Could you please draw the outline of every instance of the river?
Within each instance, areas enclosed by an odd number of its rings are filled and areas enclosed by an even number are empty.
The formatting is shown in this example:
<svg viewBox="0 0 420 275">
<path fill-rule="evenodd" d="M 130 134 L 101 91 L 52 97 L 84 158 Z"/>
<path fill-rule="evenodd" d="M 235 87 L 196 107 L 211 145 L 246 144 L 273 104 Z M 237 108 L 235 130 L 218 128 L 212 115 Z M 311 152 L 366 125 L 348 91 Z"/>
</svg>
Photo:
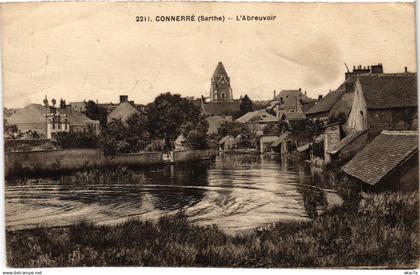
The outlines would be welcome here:
<svg viewBox="0 0 420 275">
<path fill-rule="evenodd" d="M 214 160 L 180 165 L 169 165 L 137 171 L 128 171 L 133 176 L 94 181 L 90 180 L 80 180 L 74 175 L 68 175 L 57 178 L 34 179 L 7 181 L 5 190 L 6 212 L 6 226 L 10 230 L 40 226 L 58 226 L 71 224 L 83 220 L 100 224 L 113 224 L 132 219 L 144 219 L 155 220 L 164 214 L 174 214 L 182 209 L 191 221 L 199 225 L 216 225 L 227 233 L 240 232 L 268 225 L 280 220 L 309 220 L 326 209 L 341 202 L 341 198 L 332 189 L 324 189 L 316 186 L 307 168 L 294 162 L 274 157 L 265 157 L 257 155 L 221 155 Z"/>
</svg>

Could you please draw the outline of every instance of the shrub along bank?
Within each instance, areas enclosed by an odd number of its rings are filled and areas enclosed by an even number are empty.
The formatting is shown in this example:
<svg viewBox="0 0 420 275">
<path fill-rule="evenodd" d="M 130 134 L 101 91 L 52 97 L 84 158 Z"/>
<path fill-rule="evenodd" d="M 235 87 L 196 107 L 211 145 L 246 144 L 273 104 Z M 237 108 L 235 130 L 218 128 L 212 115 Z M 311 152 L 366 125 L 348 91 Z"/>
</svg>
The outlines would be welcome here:
<svg viewBox="0 0 420 275">
<path fill-rule="evenodd" d="M 90 266 L 202 266 L 225 267 L 363 267 L 370 266 L 394 268 L 415 268 L 418 257 L 417 241 L 418 237 L 418 192 L 409 194 L 389 193 L 368 195 L 355 206 L 347 204 L 316 218 L 311 222 L 300 222 L 278 223 L 272 228 L 233 236 L 224 233 L 215 227 L 202 227 L 191 224 L 183 214 L 162 218 L 156 223 L 144 221 L 131 221 L 115 226 L 102 226 L 83 223 L 67 227 L 55 228 L 40 228 L 6 232 L 8 266 L 19 267 Z"/>
</svg>

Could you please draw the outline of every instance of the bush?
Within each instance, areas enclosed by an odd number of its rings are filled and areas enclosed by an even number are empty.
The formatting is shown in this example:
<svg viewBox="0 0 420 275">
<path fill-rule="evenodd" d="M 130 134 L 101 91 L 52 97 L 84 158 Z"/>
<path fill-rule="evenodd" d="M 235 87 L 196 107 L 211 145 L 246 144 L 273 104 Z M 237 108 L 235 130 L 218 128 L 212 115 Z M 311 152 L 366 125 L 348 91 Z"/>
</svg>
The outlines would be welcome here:
<svg viewBox="0 0 420 275">
<path fill-rule="evenodd" d="M 53 228 L 40 228 L 6 232 L 7 264 L 14 267 L 93 266 L 201 266 L 224 267 L 354 267 L 379 266 L 405 268 L 415 268 L 419 256 L 417 244 L 418 234 L 418 192 L 409 194 L 397 193 L 374 194 L 365 196 L 356 208 L 335 208 L 321 216 L 317 216 L 310 222 L 280 222 L 269 228 L 238 235 L 228 235 L 213 226 L 209 227 L 197 226 L 188 221 L 187 217 L 181 213 L 173 216 L 164 216 L 155 223 L 147 221 L 130 221 L 113 226 L 93 225 L 85 222 L 67 227 Z"/>
<path fill-rule="evenodd" d="M 84 133 L 74 132 L 66 133 L 68 132 L 64 132 L 60 133 L 57 133 L 55 139 L 58 145 L 63 148 L 98 148 L 99 146 L 99 140 L 97 136 L 92 133 Z"/>
</svg>

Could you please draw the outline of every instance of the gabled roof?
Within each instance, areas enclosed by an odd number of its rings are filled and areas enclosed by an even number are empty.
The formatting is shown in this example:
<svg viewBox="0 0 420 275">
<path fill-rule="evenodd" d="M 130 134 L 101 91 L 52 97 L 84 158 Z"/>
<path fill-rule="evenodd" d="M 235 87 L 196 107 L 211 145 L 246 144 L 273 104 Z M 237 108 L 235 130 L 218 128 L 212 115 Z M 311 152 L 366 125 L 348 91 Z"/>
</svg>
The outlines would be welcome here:
<svg viewBox="0 0 420 275">
<path fill-rule="evenodd" d="M 343 149 L 348 145 L 350 144 L 364 133 L 368 132 L 367 131 L 367 130 L 363 131 L 356 131 L 348 135 L 341 140 L 333 147 L 328 151 L 328 153 L 333 154 L 335 154 L 339 152 Z"/>
<path fill-rule="evenodd" d="M 113 119 L 120 119 L 123 121 L 127 120 L 129 117 L 135 114 L 141 114 L 141 113 L 134 105 L 134 104 L 127 101 L 128 102 L 123 102 L 118 105 L 108 116 L 108 121 L 112 120 Z"/>
<path fill-rule="evenodd" d="M 271 144 L 271 147 L 276 147 L 280 145 L 282 141 L 283 142 L 288 136 L 288 132 L 287 132 L 285 133 L 284 133 L 276 140 Z"/>
<path fill-rule="evenodd" d="M 301 104 L 299 105 L 312 102 L 317 100 L 310 98 L 303 94 L 301 90 L 282 90 L 275 98 L 275 100 L 281 101 L 281 99 L 283 100 L 283 104 L 280 105 L 280 109 L 289 110 L 296 110 L 297 108 L 297 104 Z"/>
<path fill-rule="evenodd" d="M 352 159 L 341 168 L 344 172 L 362 181 L 371 185 L 376 185 L 403 163 L 411 157 L 418 149 L 418 133 L 415 131 L 387 131 L 385 130 L 370 143 Z"/>
<path fill-rule="evenodd" d="M 253 105 L 256 110 L 263 109 L 269 107 L 270 107 L 272 100 L 253 100 Z"/>
<path fill-rule="evenodd" d="M 89 118 L 82 113 L 76 110 L 69 108 L 58 108 L 56 109 L 59 114 L 66 115 L 69 123 L 71 125 L 84 125 L 88 123 L 94 123 L 95 121 Z"/>
<path fill-rule="evenodd" d="M 345 92 L 345 83 L 343 83 L 339 88 L 335 90 L 330 92 L 313 106 L 304 113 L 307 114 L 313 114 L 326 112 L 330 111 L 332 107 L 336 104 L 343 95 Z"/>
<path fill-rule="evenodd" d="M 307 117 L 301 112 L 282 112 L 280 115 L 280 117 L 283 117 L 283 115 L 285 119 L 290 121 L 299 120 L 303 120 Z"/>
<path fill-rule="evenodd" d="M 254 122 L 259 122 L 264 123 L 273 122 L 277 122 L 278 120 L 279 119 L 270 114 L 264 110 L 256 110 L 258 111 L 249 112 L 242 116 L 235 121 L 243 123 Z"/>
<path fill-rule="evenodd" d="M 217 143 L 222 144 L 228 140 L 229 139 L 236 139 L 234 137 L 230 135 L 227 135 L 220 140 L 219 141 L 219 142 Z"/>
<path fill-rule="evenodd" d="M 47 111 L 45 106 L 38 104 L 30 104 L 19 110 L 8 118 L 7 121 L 10 124 L 37 123 L 45 123 L 45 116 Z"/>
<path fill-rule="evenodd" d="M 45 123 L 45 117 L 47 110 L 45 106 L 38 104 L 30 104 L 21 109 L 18 111 L 8 119 L 8 123 L 12 124 L 35 123 Z M 90 119 L 82 113 L 76 110 L 69 108 L 56 108 L 56 112 L 62 115 L 66 115 L 70 125 L 84 125 L 88 123 L 94 123 L 95 121 Z M 48 108 L 51 109 L 51 107 Z"/>
<path fill-rule="evenodd" d="M 358 77 L 368 109 L 382 109 L 387 108 L 410 107 L 417 107 L 417 77 L 416 73 L 410 73 L 408 74 L 382 74 L 362 75 Z"/>
</svg>

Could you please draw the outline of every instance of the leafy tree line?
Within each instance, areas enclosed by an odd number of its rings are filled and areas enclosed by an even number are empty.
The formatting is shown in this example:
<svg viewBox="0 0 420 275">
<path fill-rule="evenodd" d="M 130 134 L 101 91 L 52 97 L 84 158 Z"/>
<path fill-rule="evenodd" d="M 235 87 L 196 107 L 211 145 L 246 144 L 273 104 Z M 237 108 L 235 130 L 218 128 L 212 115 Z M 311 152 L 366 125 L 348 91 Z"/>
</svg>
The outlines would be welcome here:
<svg viewBox="0 0 420 275">
<path fill-rule="evenodd" d="M 70 133 L 65 133 L 61 134 L 57 137 L 57 141 L 64 147 L 99 147 L 103 149 L 106 154 L 129 153 L 142 151 L 169 150 L 173 149 L 173 143 L 178 136 L 184 135 L 185 139 L 185 143 L 193 149 L 200 149 L 208 147 L 207 136 L 208 124 L 205 118 L 201 113 L 199 107 L 194 105 L 190 100 L 183 98 L 178 94 L 172 94 L 168 92 L 156 97 L 154 101 L 146 106 L 146 113 L 138 114 L 134 114 L 125 121 L 115 120 L 106 124 L 106 115 L 104 115 L 104 109 L 96 105 L 93 101 L 89 101 L 86 106 L 85 115 L 92 119 L 100 120 L 102 125 L 101 135 L 93 140 L 91 134 L 85 134 L 86 138 L 77 137 Z"/>
</svg>

